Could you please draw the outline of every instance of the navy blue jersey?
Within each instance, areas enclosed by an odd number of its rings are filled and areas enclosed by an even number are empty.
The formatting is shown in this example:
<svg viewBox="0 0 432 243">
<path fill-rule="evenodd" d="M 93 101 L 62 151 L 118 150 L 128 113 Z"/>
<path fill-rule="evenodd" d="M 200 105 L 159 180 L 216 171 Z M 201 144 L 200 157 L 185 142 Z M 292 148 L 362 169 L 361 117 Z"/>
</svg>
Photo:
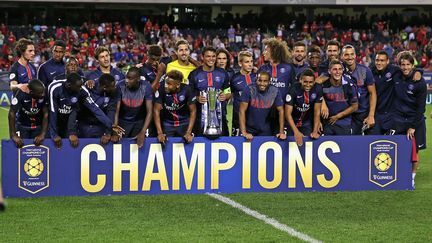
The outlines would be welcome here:
<svg viewBox="0 0 432 243">
<path fill-rule="evenodd" d="M 19 85 L 20 84 L 23 83 L 27 83 L 31 80 L 37 78 L 37 75 L 36 68 L 32 63 L 28 63 L 25 67 L 17 61 L 11 67 L 9 73 L 10 71 L 9 78 L 9 82 L 13 81 L 17 81 Z"/>
<path fill-rule="evenodd" d="M 147 112 L 153 112 L 151 111 L 146 111 L 146 100 L 153 100 L 153 91 L 151 85 L 147 81 L 141 80 L 138 88 L 136 89 L 128 89 L 124 80 L 121 80 L 117 85 L 120 92 L 120 98 L 121 104 L 119 114 L 119 119 L 129 122 L 134 122 L 144 120 L 146 116 Z"/>
<path fill-rule="evenodd" d="M 425 81 L 423 78 L 419 81 L 415 82 L 412 78 L 413 73 L 408 77 L 404 77 L 401 72 L 394 76 L 395 88 L 395 95 L 394 106 L 395 112 L 394 117 L 396 122 L 400 122 L 411 123 L 411 128 L 418 128 L 419 123 L 423 122 L 424 118 L 425 106 L 425 102 L 427 93 L 427 89 Z"/>
<path fill-rule="evenodd" d="M 229 77 L 227 72 L 221 68 L 215 67 L 213 71 L 208 72 L 203 70 L 203 67 L 199 67 L 191 72 L 188 78 L 189 84 L 196 95 L 199 95 L 199 91 L 207 91 L 207 87 L 213 87 L 220 90 L 223 90 L 229 87 Z"/>
<path fill-rule="evenodd" d="M 399 67 L 394 65 L 388 65 L 385 70 L 379 71 L 375 68 L 372 68 L 372 72 L 374 77 L 377 94 L 377 99 L 376 114 L 383 114 L 391 111 L 393 107 L 394 95 L 394 80 L 393 78 L 396 74 L 401 72 Z"/>
<path fill-rule="evenodd" d="M 142 67 L 139 69 L 140 73 L 140 76 L 144 78 L 144 80 L 146 80 L 151 83 L 156 79 L 157 71 L 156 69 L 155 69 L 150 65 L 146 63 L 144 63 Z"/>
<path fill-rule="evenodd" d="M 46 98 L 39 99 L 37 100 L 32 98 L 31 95 L 21 91 L 22 90 L 18 90 L 14 95 L 12 99 L 10 109 L 17 114 L 17 123 L 21 125 L 26 127 L 35 128 L 42 125 L 43 115 L 43 107 L 47 106 L 47 102 Z"/>
<path fill-rule="evenodd" d="M 191 90 L 189 86 L 185 84 L 181 84 L 179 92 L 171 94 L 165 92 L 165 82 L 163 81 L 160 86 L 158 90 L 155 94 L 155 102 L 162 105 L 162 109 L 160 114 L 161 120 L 163 127 L 172 127 L 187 126 L 189 123 L 190 112 L 189 109 L 189 105 L 195 103 L 196 97 Z"/>
<path fill-rule="evenodd" d="M 323 74 L 328 76 L 329 72 L 328 74 L 329 66 L 329 61 L 330 63 L 329 59 L 324 60 L 322 63 L 319 64 L 318 69 L 318 76 L 322 75 Z"/>
<path fill-rule="evenodd" d="M 38 71 L 37 75 L 38 79 L 42 81 L 45 85 L 47 87 L 54 79 L 57 76 L 65 73 L 65 64 L 63 61 L 57 62 L 52 58 L 40 65 Z"/>
<path fill-rule="evenodd" d="M 260 92 L 255 84 L 253 84 L 249 86 L 248 85 L 249 89 L 245 89 L 241 96 L 241 102 L 248 103 L 248 107 L 246 113 L 246 123 L 247 131 L 252 133 L 264 131 L 271 131 L 270 124 L 270 112 L 274 106 L 283 106 L 283 101 L 278 88 L 271 86 L 264 92 Z"/>
<path fill-rule="evenodd" d="M 84 90 L 88 91 L 93 101 L 104 113 L 109 118 L 112 123 L 114 123 L 114 119 L 116 110 L 116 106 L 119 99 L 119 95 L 120 91 L 118 89 L 115 94 L 111 95 L 107 95 L 107 94 L 99 90 L 99 83 L 97 83 L 93 89 L 83 88 Z M 104 126 L 97 118 L 94 114 L 92 110 L 83 105 L 80 104 L 80 108 L 77 116 L 79 121 L 85 124 L 96 125 L 103 127 Z M 107 128 L 106 133 L 110 134 L 112 128 Z M 81 100 L 81 102 L 85 102 L 85 100 Z"/>
<path fill-rule="evenodd" d="M 236 72 L 235 71 L 235 70 L 231 68 L 227 68 L 229 69 L 226 69 L 226 71 L 228 75 L 229 81 L 231 81 Z"/>
<path fill-rule="evenodd" d="M 290 86 L 295 82 L 295 73 L 294 69 L 292 65 L 287 63 L 281 63 L 276 65 L 272 65 L 269 63 L 263 65 L 259 68 L 258 73 L 262 72 L 260 71 L 265 71 L 269 73 L 271 77 L 271 85 L 274 86 L 278 88 L 282 96 L 286 95 L 288 91 Z"/>
<path fill-rule="evenodd" d="M 322 95 L 322 89 L 321 85 L 315 84 L 310 91 L 303 90 L 299 82 L 291 87 L 289 92 L 286 96 L 285 100 L 286 104 L 287 104 L 293 107 L 292 113 L 292 117 L 296 126 L 296 127 L 300 128 L 305 126 L 312 127 L 314 116 L 314 107 L 315 103 L 321 103 L 323 99 Z"/>
<path fill-rule="evenodd" d="M 171 56 L 167 56 L 165 57 L 161 57 L 160 62 L 166 64 L 164 65 L 169 65 L 167 64 L 173 61 L 173 60 Z"/>
<path fill-rule="evenodd" d="M 299 82 L 301 73 L 305 70 L 309 68 L 310 68 L 310 67 L 309 63 L 305 62 L 304 61 L 303 65 L 292 64 L 292 65 L 294 69 L 296 80 L 296 82 Z"/>
<path fill-rule="evenodd" d="M 232 78 L 230 83 L 231 91 L 233 99 L 233 113 L 232 111 L 233 117 L 232 122 L 234 127 L 237 128 L 239 127 L 239 118 L 238 118 L 240 102 L 240 97 L 241 95 L 244 91 L 250 84 L 255 83 L 256 78 L 256 74 L 254 73 L 244 75 L 239 72 L 235 74 L 234 74 L 233 78 Z"/>
<path fill-rule="evenodd" d="M 371 71 L 367 66 L 360 64 L 356 63 L 356 68 L 352 71 L 351 71 L 346 68 L 345 67 L 345 72 L 349 75 L 355 83 L 354 84 L 356 88 L 358 95 L 358 110 L 354 113 L 360 113 L 364 112 L 369 111 L 369 97 L 368 86 L 376 84 L 373 75 Z"/>
<path fill-rule="evenodd" d="M 71 94 L 66 90 L 64 82 L 60 82 L 56 83 L 53 83 L 53 85 L 50 89 L 49 96 L 50 107 L 49 124 L 49 129 L 51 137 L 53 138 L 59 134 L 56 127 L 60 124 L 64 125 L 66 123 L 68 124 L 68 128 L 71 132 L 69 133 L 77 133 L 73 128 L 75 121 L 69 119 L 69 117 L 72 113 L 76 114 L 80 103 L 86 107 L 91 110 L 95 117 L 107 128 L 111 128 L 112 122 L 94 102 L 91 97 L 87 89 L 84 87 L 76 94 Z"/>
<path fill-rule="evenodd" d="M 99 66 L 97 69 L 86 75 L 86 80 L 94 80 L 96 83 L 100 77 L 103 73 L 100 68 Z M 126 78 L 122 72 L 118 69 L 111 67 L 110 70 L 110 75 L 114 77 L 116 82 L 116 83 Z"/>
<path fill-rule="evenodd" d="M 348 108 L 352 104 L 359 102 L 357 96 L 355 93 L 355 88 L 351 81 L 348 81 L 347 77 L 343 76 L 342 80 L 342 84 L 339 86 L 333 86 L 329 80 L 323 83 L 322 87 L 323 93 L 323 97 L 328 107 L 329 111 L 329 117 L 333 116 L 343 111 Z M 337 120 L 335 124 L 342 126 L 351 126 L 351 114 L 345 117 Z"/>
</svg>

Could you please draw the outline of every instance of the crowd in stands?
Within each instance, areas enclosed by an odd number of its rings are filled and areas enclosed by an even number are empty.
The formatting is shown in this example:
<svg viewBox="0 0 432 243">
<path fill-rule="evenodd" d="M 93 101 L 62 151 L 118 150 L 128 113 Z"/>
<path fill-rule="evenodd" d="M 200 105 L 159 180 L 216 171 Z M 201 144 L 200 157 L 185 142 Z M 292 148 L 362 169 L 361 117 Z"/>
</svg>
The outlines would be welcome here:
<svg viewBox="0 0 432 243">
<path fill-rule="evenodd" d="M 118 22 L 110 23 L 96 23 L 84 22 L 80 27 L 35 25 L 25 26 L 8 26 L 4 23 L 0 24 L 0 71 L 8 71 L 10 67 L 17 59 L 13 52 L 16 41 L 22 37 L 28 38 L 35 43 L 36 55 L 34 62 L 36 67 L 48 59 L 55 40 L 64 40 L 67 44 L 67 55 L 73 55 L 78 59 L 80 67 L 84 70 L 94 70 L 97 66 L 94 56 L 95 49 L 101 45 L 107 46 L 111 51 L 113 64 L 122 69 L 145 61 L 147 49 L 150 44 L 158 44 L 163 47 L 164 55 L 168 57 L 174 50 L 173 45 L 178 39 L 183 38 L 189 42 L 192 58 L 199 60 L 202 48 L 206 46 L 212 46 L 216 48 L 227 48 L 235 60 L 239 51 L 248 50 L 254 54 L 254 61 L 256 66 L 262 64 L 262 40 L 266 37 L 273 36 L 286 41 L 291 48 L 295 41 L 304 41 L 306 45 L 317 45 L 322 49 L 329 40 L 338 40 L 342 45 L 351 44 L 356 47 L 358 62 L 369 66 L 374 58 L 374 54 L 383 49 L 394 59 L 397 53 L 403 50 L 409 50 L 415 55 L 417 66 L 427 69 L 432 69 L 432 50 L 431 27 L 426 25 L 431 17 L 424 15 L 406 20 L 394 12 L 390 14 L 386 13 L 381 16 L 372 15 L 368 18 L 365 13 L 351 17 L 339 15 L 316 15 L 313 21 L 308 21 L 306 16 L 289 14 L 284 12 L 278 19 L 267 19 L 265 13 L 259 16 L 250 12 L 242 16 L 237 14 L 234 16 L 228 12 L 216 17 L 214 27 L 204 29 L 184 27 L 186 22 L 179 23 L 180 27 L 176 28 L 176 23 L 160 16 L 148 17 L 143 29 L 139 29 L 131 24 Z M 236 65 L 237 61 L 231 60 L 232 65 Z M 285 19 L 284 23 L 276 22 Z M 168 21 L 163 23 L 157 20 Z M 197 26 L 195 22 L 191 27 Z"/>
</svg>

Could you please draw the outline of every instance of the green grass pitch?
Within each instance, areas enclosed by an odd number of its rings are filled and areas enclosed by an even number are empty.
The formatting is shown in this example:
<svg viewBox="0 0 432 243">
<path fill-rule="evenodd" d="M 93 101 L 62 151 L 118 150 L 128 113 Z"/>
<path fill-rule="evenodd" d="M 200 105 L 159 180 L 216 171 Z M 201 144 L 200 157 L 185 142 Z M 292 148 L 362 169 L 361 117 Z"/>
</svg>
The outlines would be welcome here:
<svg viewBox="0 0 432 243">
<path fill-rule="evenodd" d="M 0 213 L 0 242 L 25 242 L 94 241 L 101 242 L 110 241 L 193 242 L 297 242 L 298 240 L 206 195 L 162 195 L 154 196 L 140 195 L 126 196 L 59 197 L 7 199 L 8 207 L 6 213 Z M 316 239 L 328 242 L 432 242 L 432 186 L 431 145 L 432 133 L 428 131 L 428 148 L 420 153 L 421 161 L 416 180 L 416 191 L 317 192 L 297 193 L 244 193 L 224 195 L 234 200 Z M 0 138 L 8 138 L 7 119 L 7 111 L 0 107 Z M 432 106 L 427 106 L 427 127 L 431 127 L 430 111 Z"/>
</svg>

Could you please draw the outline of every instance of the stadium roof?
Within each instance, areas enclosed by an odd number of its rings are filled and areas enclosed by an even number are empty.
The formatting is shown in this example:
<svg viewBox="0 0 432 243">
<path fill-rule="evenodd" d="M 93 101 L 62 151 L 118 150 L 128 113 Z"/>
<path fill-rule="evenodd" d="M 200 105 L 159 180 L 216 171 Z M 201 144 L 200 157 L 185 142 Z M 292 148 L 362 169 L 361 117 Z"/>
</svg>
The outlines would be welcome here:
<svg viewBox="0 0 432 243">
<path fill-rule="evenodd" d="M 267 1 L 259 0 L 63 0 L 62 3 L 102 3 L 100 4 L 109 3 L 127 3 L 156 4 L 154 3 L 163 4 L 209 4 L 232 5 L 398 5 L 402 6 L 423 5 L 432 5 L 432 0 L 409 0 L 411 1 L 403 0 L 265 0 Z M 59 2 L 54 0 L 16 0 L 13 2 Z"/>
</svg>

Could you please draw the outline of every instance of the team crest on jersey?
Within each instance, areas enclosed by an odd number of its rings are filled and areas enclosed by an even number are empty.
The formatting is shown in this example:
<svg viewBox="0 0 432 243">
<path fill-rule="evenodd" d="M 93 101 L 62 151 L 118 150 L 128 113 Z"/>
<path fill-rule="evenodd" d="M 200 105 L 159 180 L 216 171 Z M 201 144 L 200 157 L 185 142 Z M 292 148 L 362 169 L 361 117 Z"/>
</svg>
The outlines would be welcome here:
<svg viewBox="0 0 432 243">
<path fill-rule="evenodd" d="M 215 81 L 218 82 L 222 79 L 221 78 L 217 76 L 216 78 L 215 76 Z"/>
<path fill-rule="evenodd" d="M 314 93 L 311 94 L 311 99 L 315 99 L 316 98 L 316 94 Z"/>
<path fill-rule="evenodd" d="M 286 102 L 290 102 L 292 98 L 291 99 L 291 95 L 287 94 L 286 97 Z"/>
<path fill-rule="evenodd" d="M 181 102 L 184 101 L 185 97 L 184 95 L 180 95 L 179 98 L 180 103 Z"/>
<path fill-rule="evenodd" d="M 391 78 L 391 76 L 392 76 L 390 72 L 386 73 L 385 77 L 387 78 Z"/>
<path fill-rule="evenodd" d="M 158 98 L 159 96 L 159 92 L 157 90 L 155 93 L 155 97 Z"/>
<path fill-rule="evenodd" d="M 44 99 L 40 99 L 39 98 L 38 103 L 43 103 Z"/>
<path fill-rule="evenodd" d="M 76 97 L 72 97 L 71 100 L 72 103 L 76 103 L 78 101 Z"/>
<path fill-rule="evenodd" d="M 281 68 L 280 71 L 280 73 L 285 73 L 286 71 L 286 69 L 285 68 Z"/>
<path fill-rule="evenodd" d="M 14 78 L 16 77 L 15 73 L 11 73 L 9 76 L 10 80 L 16 79 Z"/>
<path fill-rule="evenodd" d="M 116 81 L 119 81 L 120 78 L 119 75 L 116 75 L 114 76 Z"/>
<path fill-rule="evenodd" d="M 17 105 L 18 103 L 18 99 L 15 97 L 14 97 L 11 102 L 12 105 Z"/>
</svg>

